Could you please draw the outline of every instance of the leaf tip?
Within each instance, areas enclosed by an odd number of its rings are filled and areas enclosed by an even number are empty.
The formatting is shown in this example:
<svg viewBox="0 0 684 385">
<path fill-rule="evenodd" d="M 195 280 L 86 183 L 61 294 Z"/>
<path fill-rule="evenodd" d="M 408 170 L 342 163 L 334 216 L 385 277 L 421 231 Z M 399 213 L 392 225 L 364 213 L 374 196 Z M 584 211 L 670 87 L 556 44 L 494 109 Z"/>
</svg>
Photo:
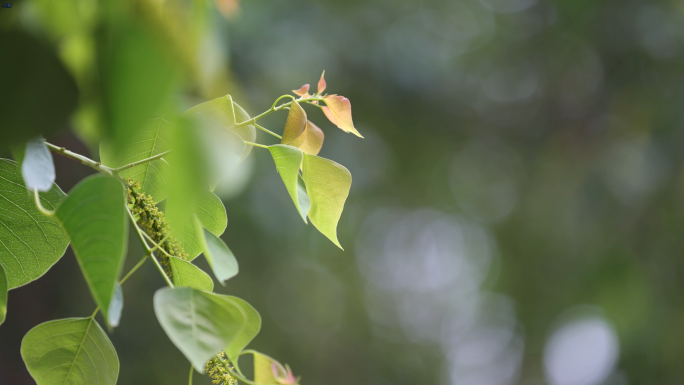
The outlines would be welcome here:
<svg viewBox="0 0 684 385">
<path fill-rule="evenodd" d="M 297 90 L 292 90 L 293 93 L 301 97 L 306 97 L 304 96 L 308 95 L 308 91 L 310 87 L 310 84 L 305 84 Z"/>
<path fill-rule="evenodd" d="M 327 86 L 326 82 L 324 78 L 325 73 L 325 69 L 322 74 L 318 83 L 318 94 L 322 94 L 326 88 Z"/>
</svg>

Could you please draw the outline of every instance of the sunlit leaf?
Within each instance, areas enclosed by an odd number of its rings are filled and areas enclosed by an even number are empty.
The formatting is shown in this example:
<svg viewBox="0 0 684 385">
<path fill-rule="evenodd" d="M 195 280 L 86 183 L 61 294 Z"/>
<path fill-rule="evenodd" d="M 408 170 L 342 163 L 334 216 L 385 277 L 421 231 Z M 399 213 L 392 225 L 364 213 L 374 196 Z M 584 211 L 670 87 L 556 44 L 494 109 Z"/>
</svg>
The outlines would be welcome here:
<svg viewBox="0 0 684 385">
<path fill-rule="evenodd" d="M 214 285 L 211 277 L 199 268 L 191 263 L 182 259 L 175 257 L 170 257 L 170 262 L 173 274 L 174 285 L 182 287 L 189 287 L 209 292 L 213 291 Z"/>
<path fill-rule="evenodd" d="M 100 146 L 100 155 L 102 164 L 111 167 L 121 167 L 159 154 L 170 150 L 171 123 L 163 118 L 156 118 L 149 121 L 141 130 L 134 133 L 133 138 L 128 145 L 118 148 L 113 143 L 102 142 Z M 118 174 L 125 178 L 130 178 L 140 182 L 142 191 L 152 196 L 156 202 L 162 201 L 168 197 L 167 180 L 170 169 L 168 162 L 162 158 L 153 162 L 145 163 L 122 171 Z"/>
<path fill-rule="evenodd" d="M 241 309 L 245 317 L 245 326 L 224 350 L 229 360 L 233 362 L 237 362 L 238 357 L 243 350 L 256 336 L 259 332 L 261 327 L 261 318 L 258 312 L 248 303 L 240 298 L 224 295 L 216 295 L 216 298 L 221 299 L 231 305 Z"/>
<path fill-rule="evenodd" d="M 305 132 L 305 139 L 302 145 L 299 146 L 300 149 L 306 153 L 312 155 L 318 155 L 322 147 L 324 139 L 324 134 L 322 130 L 310 121 L 307 120 Z"/>
<path fill-rule="evenodd" d="M 69 195 L 58 208 L 56 214 L 66 230 L 76 257 L 93 297 L 107 319 L 109 307 L 124 260 L 126 250 L 128 217 L 125 208 L 125 194 L 123 184 L 115 178 L 104 175 L 95 175 L 84 180 L 71 190 Z"/>
<path fill-rule="evenodd" d="M 300 198 L 301 190 L 299 187 L 299 170 L 304 156 L 301 150 L 291 146 L 285 145 L 272 145 L 269 149 L 273 158 L 278 172 L 302 219 L 307 223 L 306 217 L 310 208 L 309 199 L 305 192 Z"/>
<path fill-rule="evenodd" d="M 318 83 L 318 94 L 322 94 L 326 88 L 327 87 L 325 79 L 324 80 L 325 71 L 323 71 Z"/>
<path fill-rule="evenodd" d="M 162 327 L 170 339 L 198 371 L 202 372 L 207 361 L 224 349 L 240 336 L 246 326 L 246 315 L 240 307 L 231 304 L 214 294 L 187 287 L 167 288 L 158 290 L 154 297 L 154 307 L 155 313 Z"/>
<path fill-rule="evenodd" d="M 290 146 L 298 147 L 305 141 L 305 132 L 307 117 L 305 112 L 298 102 L 292 101 L 286 122 L 282 137 L 281 144 L 292 145 Z"/>
<path fill-rule="evenodd" d="M 308 95 L 308 91 L 310 87 L 310 85 L 308 84 L 304 84 L 300 89 L 291 91 L 298 96 L 303 96 Z"/>
<path fill-rule="evenodd" d="M 237 274 L 239 270 L 237 261 L 231 251 L 223 241 L 210 232 L 203 228 L 197 222 L 197 233 L 200 238 L 205 258 L 206 258 L 213 271 L 215 276 L 220 283 L 224 284 L 224 282 Z"/>
<path fill-rule="evenodd" d="M 348 170 L 343 166 L 330 160 L 316 156 L 305 154 L 303 164 L 303 176 L 311 203 L 311 209 L 308 215 L 311 221 L 317 229 L 341 249 L 336 233 L 337 224 L 341 216 L 342 211 L 351 186 L 352 178 Z"/>
<path fill-rule="evenodd" d="M 119 324 L 122 312 L 123 306 L 123 294 L 121 286 L 116 282 L 114 293 L 109 305 L 108 314 L 108 324 L 113 327 L 117 327 Z"/>
<path fill-rule="evenodd" d="M 8 290 L 9 290 L 7 278 L 4 269 L 0 263 L 0 326 L 4 322 L 6 315 L 7 311 L 8 295 Z"/>
<path fill-rule="evenodd" d="M 256 127 L 251 124 L 238 127 L 233 125 L 251 119 L 243 108 L 236 103 L 231 103 L 231 99 L 227 95 L 198 105 L 187 110 L 185 114 L 191 116 L 210 120 L 218 123 L 225 128 L 229 128 L 239 136 L 242 140 L 253 142 L 256 140 Z M 250 153 L 252 146 L 246 146 L 243 151 L 240 160 L 244 160 Z M 235 117 L 233 114 L 233 107 L 235 111 Z"/>
<path fill-rule="evenodd" d="M 263 354 L 257 352 L 253 352 L 254 362 L 254 382 L 258 384 L 277 384 L 277 382 L 273 372 L 272 367 L 275 362 L 273 359 Z"/>
<path fill-rule="evenodd" d="M 55 170 L 52 155 L 46 145 L 42 137 L 36 137 L 29 140 L 26 147 L 21 165 L 22 173 L 26 186 L 30 190 L 37 190 L 42 192 L 46 192 L 50 190 L 55 180 Z"/>
<path fill-rule="evenodd" d="M 324 100 L 328 107 L 324 107 L 322 108 L 326 116 L 334 124 L 345 132 L 352 133 L 359 137 L 364 138 L 355 128 L 352 120 L 350 100 L 342 96 L 334 95 L 329 95 L 324 98 Z"/>
<path fill-rule="evenodd" d="M 50 321 L 39 325 L 30 330 L 22 340 L 21 349 L 21 354 L 29 372 L 38 385 L 62 384 L 69 385 L 116 385 L 119 371 L 119 361 L 114 347 L 98 323 L 92 318 L 72 318 Z"/>
<path fill-rule="evenodd" d="M 37 279 L 59 260 L 64 253 L 69 242 L 69 239 L 56 218 L 44 216 L 36 207 L 33 195 L 24 185 L 20 169 L 14 161 L 4 159 L 0 159 L 0 262 L 3 266 L 8 280 L 10 289 L 18 287 Z M 46 209 L 53 210 L 66 195 L 55 184 L 49 192 L 39 194 L 41 203 Z"/>
<path fill-rule="evenodd" d="M 221 200 L 212 192 L 205 190 L 203 190 L 195 206 L 195 213 L 202 226 L 214 235 L 219 236 L 224 232 L 227 226 L 227 216 L 225 208 Z"/>
</svg>

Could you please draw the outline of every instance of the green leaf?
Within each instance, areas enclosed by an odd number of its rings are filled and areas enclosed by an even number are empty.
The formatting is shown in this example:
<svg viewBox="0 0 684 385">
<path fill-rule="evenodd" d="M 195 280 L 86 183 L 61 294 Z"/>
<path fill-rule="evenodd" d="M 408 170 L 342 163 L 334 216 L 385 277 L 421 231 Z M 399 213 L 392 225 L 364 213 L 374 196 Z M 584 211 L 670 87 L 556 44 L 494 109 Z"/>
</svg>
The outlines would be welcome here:
<svg viewBox="0 0 684 385">
<path fill-rule="evenodd" d="M 120 181 L 112 177 L 104 175 L 95 175 L 84 180 L 72 189 L 71 193 L 58 208 L 56 214 L 66 230 L 72 243 L 72 247 L 95 302 L 99 305 L 107 320 L 110 302 L 114 294 L 115 286 L 124 261 L 127 237 L 127 218 L 124 186 Z"/>
<path fill-rule="evenodd" d="M 37 279 L 59 260 L 64 253 L 69 242 L 69 239 L 56 218 L 45 216 L 36 208 L 33 195 L 26 188 L 19 168 L 13 160 L 0 159 L 0 262 L 3 266 L 8 280 L 10 289 L 18 287 Z M 46 193 L 40 193 L 41 204 L 48 210 L 53 210 L 65 195 L 57 186 L 53 185 L 52 189 Z"/>
<path fill-rule="evenodd" d="M 306 136 L 305 130 L 307 121 L 307 116 L 304 110 L 297 101 L 293 100 L 290 108 L 281 140 L 281 144 L 290 145 L 295 147 L 299 147 L 304 143 Z"/>
<path fill-rule="evenodd" d="M 108 314 L 108 318 L 107 323 L 112 327 L 118 327 L 121 316 L 123 307 L 123 294 L 122 289 L 118 281 L 115 285 L 115 288 L 113 296 L 109 305 Z"/>
<path fill-rule="evenodd" d="M 197 233 L 202 244 L 205 257 L 212 268 L 214 274 L 218 281 L 222 284 L 227 280 L 238 274 L 238 264 L 232 252 L 222 240 L 207 230 L 202 228 L 197 223 Z"/>
<path fill-rule="evenodd" d="M 305 154 L 303 164 L 303 176 L 311 203 L 311 209 L 308 215 L 311 221 L 317 229 L 339 247 L 342 248 L 337 238 L 336 227 L 342 213 L 345 201 L 349 193 L 352 181 L 350 172 L 343 166 L 330 160 L 313 155 Z"/>
<path fill-rule="evenodd" d="M 228 220 L 225 208 L 221 200 L 212 192 L 204 190 L 200 195 L 195 206 L 195 214 L 203 227 L 216 236 L 220 236 L 226 229 Z"/>
<path fill-rule="evenodd" d="M 196 227 L 193 221 L 189 221 L 183 224 L 184 230 L 179 237 L 184 249 L 188 254 L 188 260 L 191 261 L 193 260 L 202 253 L 202 245 L 198 235 Z"/>
<path fill-rule="evenodd" d="M 209 292 L 213 292 L 214 285 L 210 276 L 192 263 L 176 257 L 169 258 L 173 274 L 174 285 L 182 287 L 189 287 Z"/>
<path fill-rule="evenodd" d="M 1 326 L 6 317 L 7 310 L 8 296 L 8 281 L 4 269 L 0 263 L 0 324 Z"/>
<path fill-rule="evenodd" d="M 232 343 L 243 331 L 246 323 L 245 314 L 241 308 L 233 305 L 213 294 L 187 287 L 159 289 L 154 296 L 154 309 L 157 317 L 162 327 L 170 339 L 198 371 L 203 372 L 206 362 Z"/>
<path fill-rule="evenodd" d="M 26 185 L 29 190 L 37 190 L 42 192 L 46 192 L 50 190 L 55 180 L 55 170 L 52 156 L 42 137 L 35 137 L 28 141 L 24 154 L 21 166 L 22 171 L 22 175 Z"/>
<path fill-rule="evenodd" d="M 268 147 L 274 160 L 276 168 L 282 179 L 284 184 L 296 207 L 305 223 L 307 223 L 306 217 L 310 208 L 310 202 L 304 186 L 304 194 L 301 189 L 300 184 L 304 185 L 303 181 L 300 182 L 299 171 L 304 156 L 302 151 L 292 146 L 279 144 Z"/>
<path fill-rule="evenodd" d="M 254 357 L 254 382 L 258 384 L 277 384 L 277 381 L 274 376 L 272 366 L 272 364 L 276 361 L 271 358 L 263 354 L 256 352 L 252 352 Z"/>
<path fill-rule="evenodd" d="M 233 306 L 241 308 L 245 317 L 245 326 L 235 338 L 224 350 L 228 358 L 232 362 L 237 362 L 240 354 L 245 348 L 256 336 L 259 332 L 261 327 L 261 318 L 258 312 L 248 303 L 240 298 L 224 295 L 217 295 L 215 296 Z"/>
<path fill-rule="evenodd" d="M 29 372 L 38 385 L 60 384 L 69 385 L 115 385 L 118 377 L 119 369 L 119 361 L 114 347 L 98 323 L 92 318 L 72 318 L 50 321 L 39 325 L 30 330 L 22 340 L 21 349 L 21 354 Z"/>
<path fill-rule="evenodd" d="M 110 142 L 102 142 L 100 146 L 100 155 L 102 164 L 109 167 L 121 167 L 162 153 L 170 150 L 170 122 L 162 118 L 156 118 L 149 121 L 144 128 L 134 133 L 128 146 L 118 147 Z M 124 178 L 130 178 L 140 182 L 142 191 L 152 196 L 157 203 L 169 197 L 166 180 L 170 171 L 170 167 L 166 160 L 160 159 L 146 163 L 122 171 L 118 174 Z"/>
<path fill-rule="evenodd" d="M 252 124 L 239 127 L 235 127 L 234 124 L 243 122 L 251 119 L 244 109 L 236 103 L 233 102 L 229 95 L 226 95 L 198 105 L 191 108 L 185 112 L 185 115 L 207 119 L 235 132 L 243 141 L 255 142 L 256 138 L 256 127 Z M 245 146 L 240 159 L 244 160 L 250 153 L 252 146 Z M 235 114 L 232 113 L 234 108 Z"/>
</svg>

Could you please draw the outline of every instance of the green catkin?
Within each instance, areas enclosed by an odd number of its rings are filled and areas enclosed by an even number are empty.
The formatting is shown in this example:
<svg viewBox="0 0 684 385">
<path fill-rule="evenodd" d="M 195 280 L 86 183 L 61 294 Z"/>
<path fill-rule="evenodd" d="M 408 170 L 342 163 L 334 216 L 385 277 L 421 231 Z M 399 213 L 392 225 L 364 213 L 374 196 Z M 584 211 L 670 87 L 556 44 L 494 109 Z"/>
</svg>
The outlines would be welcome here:
<svg viewBox="0 0 684 385">
<path fill-rule="evenodd" d="M 205 372 L 209 375 L 212 380 L 212 384 L 223 385 L 237 385 L 237 379 L 230 374 L 230 370 L 234 369 L 230 363 L 224 360 L 226 359 L 225 352 L 221 351 L 218 355 L 220 357 L 214 357 L 212 360 L 208 361 L 205 367 Z"/>
<path fill-rule="evenodd" d="M 170 255 L 186 260 L 189 256 L 178 241 L 172 236 L 166 237 L 170 232 L 170 226 L 166 220 L 164 212 L 160 211 L 157 207 L 152 196 L 144 194 L 141 190 L 140 183 L 129 178 L 128 182 L 127 193 L 129 207 L 136 220 L 137 225 L 158 245 L 161 241 L 160 247 Z M 170 264 L 169 257 L 163 253 L 158 253 L 161 258 L 161 262 L 164 266 L 167 275 L 172 279 L 172 270 Z"/>
</svg>

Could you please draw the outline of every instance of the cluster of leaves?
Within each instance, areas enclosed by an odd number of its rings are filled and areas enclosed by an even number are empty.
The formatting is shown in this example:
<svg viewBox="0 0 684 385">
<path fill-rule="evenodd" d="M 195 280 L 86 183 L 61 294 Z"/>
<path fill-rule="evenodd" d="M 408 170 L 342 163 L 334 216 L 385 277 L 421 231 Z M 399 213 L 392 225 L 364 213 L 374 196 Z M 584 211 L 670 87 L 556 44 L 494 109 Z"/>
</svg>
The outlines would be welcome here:
<svg viewBox="0 0 684 385">
<path fill-rule="evenodd" d="M 15 161 L 0 158 L 0 324 L 4 321 L 9 290 L 27 284 L 43 275 L 61 258 L 70 243 L 97 308 L 90 317 L 55 320 L 36 326 L 23 338 L 21 353 L 28 370 L 38 384 L 116 384 L 119 362 L 115 349 L 95 317 L 100 311 L 109 327 L 118 327 L 123 308 L 122 284 L 149 258 L 169 285 L 155 293 L 153 304 L 159 323 L 170 339 L 186 357 L 196 371 L 207 372 L 216 384 L 234 384 L 239 380 L 250 383 L 292 385 L 298 382 L 289 367 L 259 352 L 244 349 L 260 331 L 261 319 L 258 312 L 244 300 L 232 296 L 216 294 L 212 278 L 191 262 L 201 254 L 205 256 L 217 280 L 223 284 L 238 273 L 238 260 L 220 237 L 227 227 L 226 209 L 212 190 L 227 168 L 234 167 L 256 146 L 268 149 L 285 186 L 304 222 L 310 221 L 323 234 L 341 248 L 335 231 L 351 186 L 351 175 L 345 167 L 317 155 L 324 141 L 323 131 L 308 120 L 302 105 L 307 104 L 322 108 L 330 121 L 345 131 L 360 135 L 353 126 L 349 100 L 338 95 L 323 95 L 325 81 L 322 75 L 317 94 L 308 95 L 308 84 L 294 93 L 300 97 L 282 96 L 264 113 L 251 118 L 229 95 L 196 106 L 177 117 L 152 119 L 144 130 L 131 134 L 124 143 L 114 139 L 100 144 L 100 163 L 35 137 L 14 152 Z M 101 172 L 80 182 L 66 196 L 54 182 L 55 174 L 51 151 L 74 159 Z M 146 252 L 139 263 L 121 279 L 121 272 L 126 255 L 128 232 L 131 225 Z M 279 110 L 289 110 L 282 137 L 257 124 L 257 119 Z M 248 354 L 253 355 L 255 370 L 254 380 L 247 379 L 238 366 L 238 357 Z M 255 143 L 257 127 L 279 138 L 282 143 L 268 146 Z M 225 155 L 219 165 L 208 162 L 206 155 L 216 150 Z M 292 99 L 289 103 L 277 104 L 285 97 Z"/>
</svg>

